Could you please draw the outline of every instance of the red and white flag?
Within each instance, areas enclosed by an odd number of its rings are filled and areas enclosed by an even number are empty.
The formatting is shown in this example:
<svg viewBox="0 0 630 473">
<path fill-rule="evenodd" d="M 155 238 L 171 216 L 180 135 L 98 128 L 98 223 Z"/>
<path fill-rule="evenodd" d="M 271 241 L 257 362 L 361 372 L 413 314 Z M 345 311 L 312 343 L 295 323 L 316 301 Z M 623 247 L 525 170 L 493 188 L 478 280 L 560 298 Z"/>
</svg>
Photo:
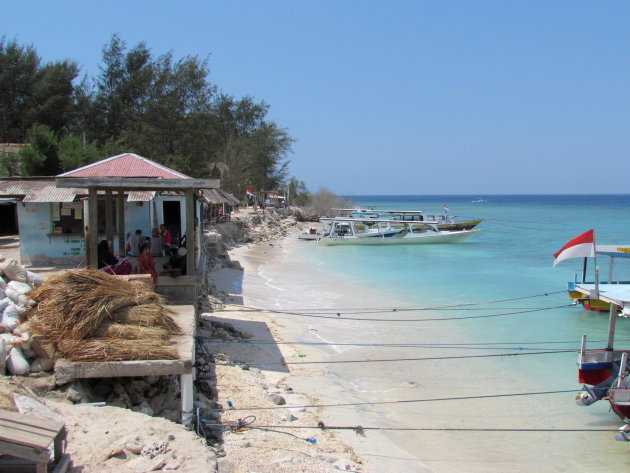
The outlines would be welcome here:
<svg viewBox="0 0 630 473">
<path fill-rule="evenodd" d="M 246 194 L 249 196 L 254 196 L 254 194 L 250 188 L 246 188 Z"/>
<path fill-rule="evenodd" d="M 595 248 L 594 229 L 588 231 L 575 237 L 568 242 L 558 251 L 554 255 L 555 259 L 553 265 L 554 267 L 561 261 L 572 258 L 589 257 L 594 257 L 596 252 Z"/>
</svg>

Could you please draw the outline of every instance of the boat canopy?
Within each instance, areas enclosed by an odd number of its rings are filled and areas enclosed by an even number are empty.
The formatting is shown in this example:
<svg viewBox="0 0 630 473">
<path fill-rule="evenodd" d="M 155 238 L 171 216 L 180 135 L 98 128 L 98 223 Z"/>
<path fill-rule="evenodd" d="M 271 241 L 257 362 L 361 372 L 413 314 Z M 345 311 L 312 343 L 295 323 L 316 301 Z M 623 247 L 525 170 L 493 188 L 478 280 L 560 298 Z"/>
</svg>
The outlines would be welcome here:
<svg viewBox="0 0 630 473">
<path fill-rule="evenodd" d="M 601 255 L 610 256 L 616 258 L 630 258 L 630 245 L 596 245 L 596 254 Z"/>
</svg>

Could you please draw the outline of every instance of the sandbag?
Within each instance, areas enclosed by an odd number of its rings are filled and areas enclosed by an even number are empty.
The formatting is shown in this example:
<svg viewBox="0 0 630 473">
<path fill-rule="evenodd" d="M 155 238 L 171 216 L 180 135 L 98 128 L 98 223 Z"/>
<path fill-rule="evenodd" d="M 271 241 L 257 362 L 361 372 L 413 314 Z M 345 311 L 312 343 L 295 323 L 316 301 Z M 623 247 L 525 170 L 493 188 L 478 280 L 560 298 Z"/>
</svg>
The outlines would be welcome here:
<svg viewBox="0 0 630 473">
<path fill-rule="evenodd" d="M 17 375 L 22 375 L 27 374 L 30 370 L 30 366 L 21 349 L 17 347 L 12 347 L 7 358 L 6 365 L 8 370 L 10 374 Z"/>
<path fill-rule="evenodd" d="M 22 294 L 8 287 L 5 291 L 6 297 L 8 297 L 14 304 L 19 305 L 25 308 L 34 306 L 37 303 L 26 295 Z"/>
<path fill-rule="evenodd" d="M 10 330 L 12 330 L 18 325 L 20 314 L 26 309 L 18 307 L 15 303 L 11 303 L 4 309 L 2 317 L 2 324 Z"/>
<path fill-rule="evenodd" d="M 5 292 L 7 288 L 8 289 L 11 289 L 17 292 L 17 293 L 25 295 L 30 293 L 33 289 L 29 284 L 25 282 L 21 282 L 12 280 L 7 283 L 6 287 Z"/>
<path fill-rule="evenodd" d="M 9 297 L 5 297 L 1 299 L 0 300 L 0 313 L 4 311 L 4 310 L 8 305 L 12 303 L 11 299 L 7 298 Z M 0 321 L 1 323 L 1 318 Z"/>
<path fill-rule="evenodd" d="M 6 282 L 4 278 L 0 275 L 0 290 L 4 291 L 6 287 Z"/>
<path fill-rule="evenodd" d="M 37 274 L 30 271 L 27 271 L 27 275 L 28 283 L 33 287 L 40 287 L 43 283 L 43 278 Z"/>
<path fill-rule="evenodd" d="M 4 340 L 1 336 L 0 339 L 0 376 L 1 376 L 5 375 L 6 371 L 6 356 L 5 349 Z"/>
<path fill-rule="evenodd" d="M 7 279 L 14 281 L 27 282 L 27 270 L 22 266 L 15 259 L 10 259 L 0 263 L 0 270 Z"/>
</svg>

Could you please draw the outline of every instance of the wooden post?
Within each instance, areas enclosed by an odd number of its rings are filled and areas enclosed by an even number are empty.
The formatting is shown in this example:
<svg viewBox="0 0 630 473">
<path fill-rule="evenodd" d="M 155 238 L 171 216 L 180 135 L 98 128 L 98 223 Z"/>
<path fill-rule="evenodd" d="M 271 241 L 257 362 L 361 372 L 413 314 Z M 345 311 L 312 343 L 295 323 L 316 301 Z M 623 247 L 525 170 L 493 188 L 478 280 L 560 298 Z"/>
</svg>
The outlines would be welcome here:
<svg viewBox="0 0 630 473">
<path fill-rule="evenodd" d="M 617 383 L 617 387 L 621 388 L 623 385 L 624 378 L 626 377 L 626 373 L 628 357 L 628 352 L 624 352 L 621 357 L 620 368 Z"/>
<path fill-rule="evenodd" d="M 120 187 L 117 191 L 117 197 L 116 201 L 117 205 L 117 214 L 118 244 L 118 250 L 121 256 L 126 256 L 126 239 L 124 221 L 124 190 Z"/>
<path fill-rule="evenodd" d="M 610 353 L 609 359 L 605 361 L 613 361 L 613 350 L 614 336 L 617 314 L 617 310 L 618 306 L 611 302 L 609 317 L 608 337 L 607 342 L 606 351 Z"/>
<path fill-rule="evenodd" d="M 98 267 L 98 250 L 97 246 L 98 234 L 98 221 L 97 198 L 97 191 L 95 187 L 90 187 L 89 190 L 88 204 L 89 210 L 89 221 L 88 225 L 89 229 L 89 240 L 87 243 L 89 246 L 89 260 L 87 263 L 88 268 L 97 269 Z"/>
<path fill-rule="evenodd" d="M 112 193 L 111 189 L 107 189 L 105 198 L 106 222 L 106 237 L 107 241 L 113 243 L 115 226 L 114 225 L 114 211 Z"/>
<path fill-rule="evenodd" d="M 189 189 L 185 191 L 186 203 L 186 246 L 187 252 L 186 256 L 187 260 L 187 275 L 195 274 L 196 270 L 195 265 L 195 228 L 195 198 L 193 189 Z"/>
</svg>

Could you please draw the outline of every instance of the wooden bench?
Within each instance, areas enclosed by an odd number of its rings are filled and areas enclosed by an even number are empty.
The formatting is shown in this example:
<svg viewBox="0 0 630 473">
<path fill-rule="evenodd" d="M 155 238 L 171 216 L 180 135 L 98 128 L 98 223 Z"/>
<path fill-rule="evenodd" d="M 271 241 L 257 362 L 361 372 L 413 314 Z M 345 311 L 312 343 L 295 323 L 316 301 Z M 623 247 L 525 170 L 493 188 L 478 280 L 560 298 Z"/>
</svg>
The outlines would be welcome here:
<svg viewBox="0 0 630 473">
<path fill-rule="evenodd" d="M 54 459 L 56 463 L 53 473 L 62 473 L 66 471 L 69 465 L 69 455 L 64 453 L 67 432 L 63 423 L 56 421 L 4 410 L 0 410 L 0 455 L 6 455 L 35 462 L 37 473 L 47 473 L 51 454 L 51 445 L 54 449 Z M 0 462 L 0 471 L 5 471 L 2 466 Z"/>
</svg>

